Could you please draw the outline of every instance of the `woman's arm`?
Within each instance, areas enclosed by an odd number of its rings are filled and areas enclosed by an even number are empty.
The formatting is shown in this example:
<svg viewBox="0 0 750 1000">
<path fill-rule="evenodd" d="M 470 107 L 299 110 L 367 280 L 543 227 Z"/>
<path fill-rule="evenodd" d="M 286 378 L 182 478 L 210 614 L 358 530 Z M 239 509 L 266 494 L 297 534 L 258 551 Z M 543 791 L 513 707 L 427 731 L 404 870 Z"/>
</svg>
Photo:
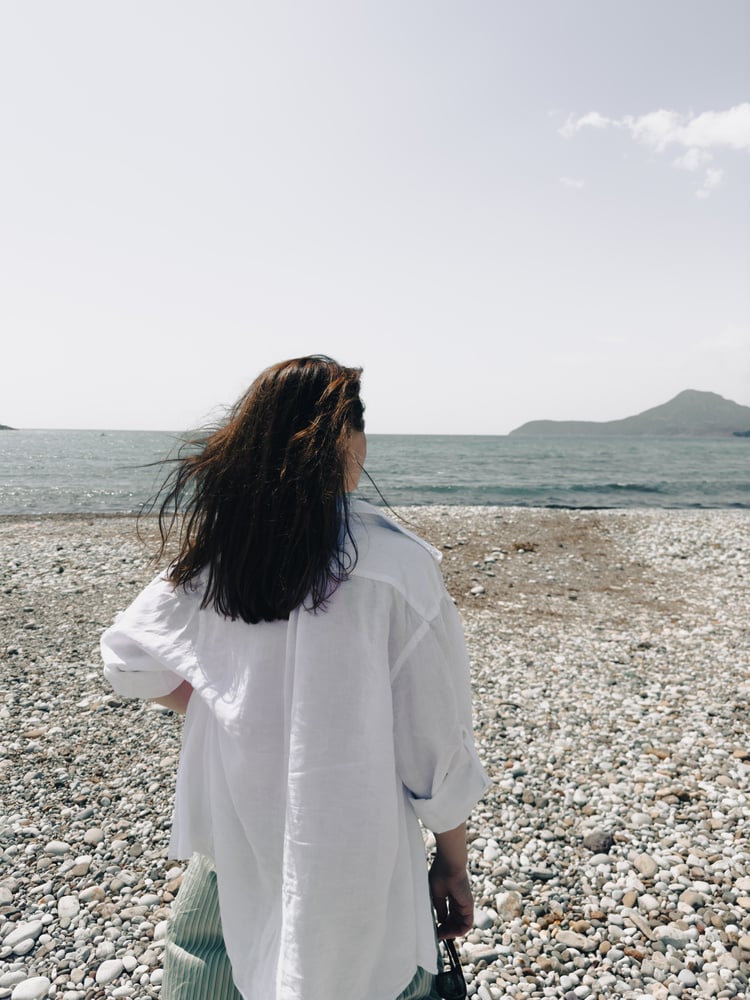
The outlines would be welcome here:
<svg viewBox="0 0 750 1000">
<path fill-rule="evenodd" d="M 474 904 L 467 869 L 466 823 L 462 823 L 454 829 L 435 835 L 436 845 L 436 854 L 429 873 L 430 890 L 438 921 L 438 938 L 443 939 L 461 936 L 473 928 Z"/>
<path fill-rule="evenodd" d="M 156 703 L 180 714 L 185 714 L 189 700 L 193 692 L 191 684 L 187 681 L 183 681 L 176 689 L 163 697 L 153 699 Z"/>
</svg>

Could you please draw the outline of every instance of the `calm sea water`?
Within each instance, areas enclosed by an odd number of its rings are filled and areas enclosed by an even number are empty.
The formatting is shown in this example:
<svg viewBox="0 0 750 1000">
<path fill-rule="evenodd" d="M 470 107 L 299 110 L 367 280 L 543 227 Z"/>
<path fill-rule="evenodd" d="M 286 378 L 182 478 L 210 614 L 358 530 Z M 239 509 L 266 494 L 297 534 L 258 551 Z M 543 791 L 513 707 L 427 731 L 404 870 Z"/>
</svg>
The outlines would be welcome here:
<svg viewBox="0 0 750 1000">
<path fill-rule="evenodd" d="M 750 439 L 665 439 L 601 438 L 537 439 L 517 437 L 369 435 L 367 469 L 391 505 L 450 504 L 586 508 L 607 507 L 750 507 Z M 96 512 L 136 512 L 150 499 L 164 475 L 164 468 L 148 467 L 173 452 L 179 444 L 178 435 L 156 432 L 28 430 L 0 432 L 0 514 Z M 358 494 L 380 504 L 376 492 L 364 476 Z"/>
</svg>

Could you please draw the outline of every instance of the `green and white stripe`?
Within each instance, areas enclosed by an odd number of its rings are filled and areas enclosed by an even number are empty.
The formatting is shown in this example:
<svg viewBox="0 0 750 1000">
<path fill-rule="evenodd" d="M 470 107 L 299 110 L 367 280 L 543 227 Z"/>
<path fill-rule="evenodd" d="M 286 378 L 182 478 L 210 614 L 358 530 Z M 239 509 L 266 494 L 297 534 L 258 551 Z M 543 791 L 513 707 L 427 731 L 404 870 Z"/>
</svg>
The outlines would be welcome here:
<svg viewBox="0 0 750 1000">
<path fill-rule="evenodd" d="M 209 858 L 194 854 L 186 871 L 167 926 L 161 996 L 162 1000 L 243 1000 L 233 982 L 231 966 L 225 950 L 222 932 L 215 870 Z M 396 1000 L 439 1000 L 433 989 L 433 975 L 418 967 L 414 978 Z"/>
</svg>

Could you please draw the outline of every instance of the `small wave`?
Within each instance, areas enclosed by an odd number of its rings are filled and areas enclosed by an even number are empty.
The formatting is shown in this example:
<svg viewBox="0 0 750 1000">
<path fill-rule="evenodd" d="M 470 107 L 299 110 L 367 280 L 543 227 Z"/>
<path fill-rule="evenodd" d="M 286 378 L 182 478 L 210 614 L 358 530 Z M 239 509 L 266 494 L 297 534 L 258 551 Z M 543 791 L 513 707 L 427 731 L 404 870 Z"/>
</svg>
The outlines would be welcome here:
<svg viewBox="0 0 750 1000">
<path fill-rule="evenodd" d="M 565 487 L 572 492 L 597 493 L 618 492 L 616 491 L 637 492 L 659 494 L 666 492 L 663 488 L 659 486 L 637 483 L 604 483 L 602 484 L 575 484 Z"/>
</svg>

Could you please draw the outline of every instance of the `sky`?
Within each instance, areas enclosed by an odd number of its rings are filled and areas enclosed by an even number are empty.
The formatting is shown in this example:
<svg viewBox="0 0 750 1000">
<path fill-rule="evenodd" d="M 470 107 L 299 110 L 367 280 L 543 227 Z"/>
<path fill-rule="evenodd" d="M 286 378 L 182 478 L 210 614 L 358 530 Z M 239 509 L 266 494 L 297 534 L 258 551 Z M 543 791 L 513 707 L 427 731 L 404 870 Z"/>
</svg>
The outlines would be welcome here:
<svg viewBox="0 0 750 1000">
<path fill-rule="evenodd" d="M 664 402 L 686 388 L 712 391 L 750 406 L 750 4 L 745 0 L 273 0 L 2 0 L 0 15 L 0 422 L 19 427 L 185 430 L 217 418 L 265 366 L 288 357 L 321 352 L 362 368 L 368 430 L 375 433 L 503 434 L 530 419 L 618 419 Z"/>
</svg>

